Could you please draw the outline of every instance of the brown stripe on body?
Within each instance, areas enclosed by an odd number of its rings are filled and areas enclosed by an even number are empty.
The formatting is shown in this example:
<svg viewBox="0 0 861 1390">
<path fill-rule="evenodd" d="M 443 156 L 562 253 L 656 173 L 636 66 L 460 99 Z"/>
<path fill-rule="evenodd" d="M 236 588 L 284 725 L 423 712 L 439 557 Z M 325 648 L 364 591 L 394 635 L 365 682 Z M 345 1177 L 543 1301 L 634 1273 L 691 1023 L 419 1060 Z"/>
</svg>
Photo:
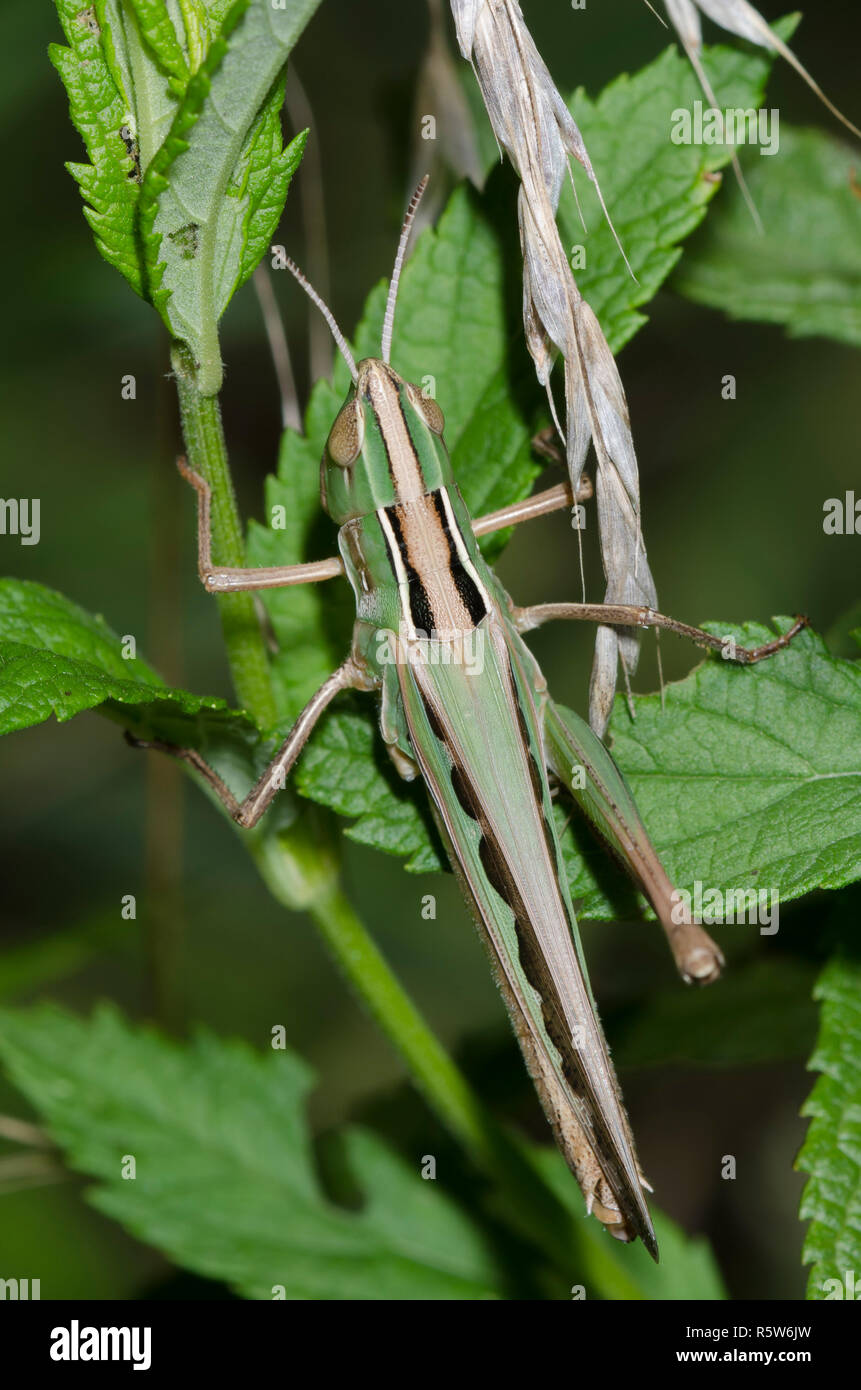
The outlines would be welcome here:
<svg viewBox="0 0 861 1390">
<path fill-rule="evenodd" d="M 397 574 L 399 561 L 407 587 L 408 617 L 417 632 L 444 640 L 472 630 L 487 616 L 490 607 L 488 597 L 474 572 L 464 564 L 465 548 L 450 523 L 444 488 L 411 501 L 383 508 L 377 514 L 386 536 L 393 568 Z"/>
</svg>

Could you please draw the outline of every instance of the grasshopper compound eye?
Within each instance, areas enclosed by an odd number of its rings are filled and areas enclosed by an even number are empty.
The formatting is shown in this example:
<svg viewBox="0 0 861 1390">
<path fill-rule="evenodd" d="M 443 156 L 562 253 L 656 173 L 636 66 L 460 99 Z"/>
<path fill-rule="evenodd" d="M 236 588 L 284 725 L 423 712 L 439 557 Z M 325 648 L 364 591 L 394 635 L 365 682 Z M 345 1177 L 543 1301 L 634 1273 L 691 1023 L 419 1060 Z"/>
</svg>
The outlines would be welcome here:
<svg viewBox="0 0 861 1390">
<path fill-rule="evenodd" d="M 444 432 L 445 424 L 444 414 L 436 400 L 423 394 L 416 388 L 411 386 L 409 390 L 410 398 L 415 407 L 423 417 L 429 429 L 436 434 L 441 436 Z"/>
<path fill-rule="evenodd" d="M 327 444 L 327 451 L 332 462 L 341 467 L 347 467 L 353 463 L 361 450 L 364 437 L 364 411 L 359 399 L 353 399 L 344 405 L 337 416 L 330 432 Z"/>
</svg>

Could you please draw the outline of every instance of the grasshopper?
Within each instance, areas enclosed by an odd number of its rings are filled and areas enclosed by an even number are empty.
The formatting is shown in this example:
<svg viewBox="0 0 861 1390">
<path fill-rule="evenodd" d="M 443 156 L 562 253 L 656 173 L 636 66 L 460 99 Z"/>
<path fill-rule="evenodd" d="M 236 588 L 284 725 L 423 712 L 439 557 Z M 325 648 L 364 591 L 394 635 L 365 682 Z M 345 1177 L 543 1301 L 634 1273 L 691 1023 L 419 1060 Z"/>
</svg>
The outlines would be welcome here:
<svg viewBox="0 0 861 1390">
<path fill-rule="evenodd" d="M 591 990 L 552 812 L 551 774 L 569 789 L 598 831 L 639 882 L 654 907 L 684 980 L 705 983 L 717 979 L 724 959 L 699 924 L 678 918 L 672 885 L 647 835 L 631 793 L 608 750 L 583 720 L 555 705 L 522 634 L 551 619 L 583 619 L 633 628 L 667 628 L 721 650 L 721 639 L 645 608 L 567 603 L 517 608 L 481 555 L 477 537 L 569 504 L 573 494 L 562 485 L 473 522 L 458 489 L 444 442 L 441 406 L 399 375 L 390 363 L 397 286 L 423 181 L 412 198 L 403 226 L 386 306 L 380 357 L 356 362 L 333 317 L 292 261 L 289 267 L 324 315 L 352 376 L 352 387 L 331 428 L 321 466 L 321 502 L 338 529 L 339 557 L 308 564 L 255 569 L 217 568 L 210 559 L 209 484 L 182 459 L 178 467 L 197 492 L 199 574 L 208 592 L 259 590 L 347 575 L 355 596 L 356 616 L 350 653 L 304 708 L 275 758 L 241 802 L 195 750 L 145 743 L 181 758 L 206 779 L 240 827 L 254 827 L 284 784 L 321 714 L 340 692 L 352 689 L 380 694 L 379 732 L 403 778 L 423 778 L 443 842 L 485 944 L 520 1047 L 560 1149 L 583 1191 L 588 1209 L 621 1241 L 640 1238 L 656 1260 L 657 1247 L 635 1144 Z M 757 649 L 735 648 L 735 660 L 751 663 L 786 645 L 803 620 L 788 633 Z"/>
</svg>

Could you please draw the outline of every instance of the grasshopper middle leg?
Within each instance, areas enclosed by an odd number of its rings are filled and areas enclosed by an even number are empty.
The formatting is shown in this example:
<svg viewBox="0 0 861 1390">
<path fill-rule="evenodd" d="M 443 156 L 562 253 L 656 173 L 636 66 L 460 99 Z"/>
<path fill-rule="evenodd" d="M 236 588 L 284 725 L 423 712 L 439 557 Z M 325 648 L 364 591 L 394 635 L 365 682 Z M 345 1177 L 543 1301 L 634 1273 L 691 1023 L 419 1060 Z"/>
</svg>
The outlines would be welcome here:
<svg viewBox="0 0 861 1390">
<path fill-rule="evenodd" d="M 283 789 L 287 778 L 321 715 L 339 692 L 349 689 L 368 689 L 368 678 L 351 656 L 323 684 L 301 712 L 278 753 L 241 802 L 196 750 L 177 746 L 158 740 L 140 740 L 127 733 L 128 741 L 137 747 L 164 752 L 185 762 L 203 777 L 224 805 L 233 819 L 244 828 L 253 828 L 271 804 L 277 792 Z"/>
</svg>

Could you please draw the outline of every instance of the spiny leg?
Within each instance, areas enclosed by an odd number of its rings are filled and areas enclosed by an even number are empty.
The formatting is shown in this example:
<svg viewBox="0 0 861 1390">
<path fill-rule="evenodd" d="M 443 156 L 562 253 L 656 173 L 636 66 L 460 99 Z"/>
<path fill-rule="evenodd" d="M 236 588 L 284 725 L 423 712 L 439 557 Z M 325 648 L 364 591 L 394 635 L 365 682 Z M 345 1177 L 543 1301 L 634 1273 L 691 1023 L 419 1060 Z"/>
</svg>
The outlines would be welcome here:
<svg viewBox="0 0 861 1390">
<path fill-rule="evenodd" d="M 754 664 L 787 647 L 796 635 L 808 625 L 807 617 L 798 616 L 787 632 L 755 648 L 745 648 L 702 629 L 680 622 L 647 607 L 628 605 L 561 603 L 550 603 L 523 608 L 513 607 L 512 618 L 520 632 L 531 631 L 546 622 L 557 619 L 587 620 L 608 626 L 615 626 L 666 629 L 691 640 L 698 645 L 719 651 L 729 660 L 746 665 Z"/>
<path fill-rule="evenodd" d="M 180 472 L 196 491 L 198 502 L 198 570 L 201 579 L 208 592 L 221 593 L 266 589 L 330 579 L 345 573 L 341 557 L 331 557 L 321 561 L 281 567 L 241 568 L 217 567 L 212 564 L 210 526 L 211 490 L 208 482 L 181 457 L 176 464 Z"/>
<path fill-rule="evenodd" d="M 233 819 L 244 828 L 253 828 L 267 810 L 278 791 L 283 789 L 287 778 L 321 715 L 339 692 L 349 689 L 369 689 L 368 676 L 350 656 L 322 685 L 301 712 L 278 753 L 242 801 L 238 800 L 218 775 L 196 750 L 177 746 L 158 740 L 139 740 L 127 732 L 126 737 L 132 746 L 164 752 L 185 762 L 202 776 L 224 805 Z"/>
</svg>

